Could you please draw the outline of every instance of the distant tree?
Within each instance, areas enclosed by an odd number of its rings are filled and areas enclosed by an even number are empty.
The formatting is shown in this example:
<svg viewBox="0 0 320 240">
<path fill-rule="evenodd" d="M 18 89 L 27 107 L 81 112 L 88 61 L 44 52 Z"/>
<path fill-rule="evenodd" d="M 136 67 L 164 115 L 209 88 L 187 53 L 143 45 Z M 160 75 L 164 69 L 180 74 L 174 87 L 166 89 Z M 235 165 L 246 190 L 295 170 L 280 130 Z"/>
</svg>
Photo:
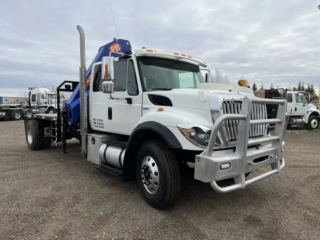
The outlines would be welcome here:
<svg viewBox="0 0 320 240">
<path fill-rule="evenodd" d="M 299 80 L 298 84 L 296 89 L 298 90 L 296 91 L 300 91 L 301 89 L 301 81 Z"/>
<path fill-rule="evenodd" d="M 316 91 L 315 91 L 313 83 L 311 83 L 310 88 L 310 95 L 317 95 Z"/>
<path fill-rule="evenodd" d="M 259 91 L 260 90 L 264 90 L 264 86 L 262 81 Z"/>
<path fill-rule="evenodd" d="M 229 84 L 229 80 L 227 75 L 223 76 L 219 68 L 216 68 L 215 70 L 215 74 L 213 76 L 213 82 L 218 83 L 222 83 Z"/>
<path fill-rule="evenodd" d="M 301 91 L 305 91 L 305 86 L 303 81 L 301 84 Z"/>
<path fill-rule="evenodd" d="M 253 91 L 257 91 L 257 86 L 255 82 L 254 81 L 252 88 Z"/>
<path fill-rule="evenodd" d="M 294 88 L 291 90 L 296 91 L 299 89 L 297 87 L 292 87 Z"/>
<path fill-rule="evenodd" d="M 270 88 L 272 90 L 274 90 L 274 86 L 273 83 L 271 83 Z"/>
</svg>

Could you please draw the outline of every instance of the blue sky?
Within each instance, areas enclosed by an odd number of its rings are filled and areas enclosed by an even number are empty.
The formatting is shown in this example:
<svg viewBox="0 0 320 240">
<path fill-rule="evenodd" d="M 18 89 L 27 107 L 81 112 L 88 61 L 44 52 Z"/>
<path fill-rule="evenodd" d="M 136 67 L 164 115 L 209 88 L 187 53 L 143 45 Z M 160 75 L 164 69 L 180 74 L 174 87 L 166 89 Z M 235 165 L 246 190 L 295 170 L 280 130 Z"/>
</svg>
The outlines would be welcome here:
<svg viewBox="0 0 320 240">
<path fill-rule="evenodd" d="M 140 0 L 132 1 L 119 0 L 115 1 L 51 0 L 46 1 L 38 0 L 0 0 L 0 94 L 19 94 L 27 91 L 28 86 L 55 87 L 63 80 L 78 80 L 79 56 L 79 39 L 76 25 L 80 24 L 86 32 L 87 65 L 90 64 L 99 47 L 116 37 L 110 7 L 111 3 L 114 14 L 119 38 L 128 39 L 134 48 L 147 47 L 176 51 L 197 57 L 207 62 L 211 69 L 219 68 L 224 75 L 228 75 L 230 81 L 235 82 L 243 76 L 251 83 L 256 82 L 259 87 L 262 83 L 268 88 L 272 82 L 275 86 L 286 87 L 296 85 L 299 80 L 314 84 L 318 89 L 320 76 L 320 11 L 318 7 L 320 0 L 260 1 L 255 0 L 231 1 L 216 0 L 144 1 Z"/>
</svg>

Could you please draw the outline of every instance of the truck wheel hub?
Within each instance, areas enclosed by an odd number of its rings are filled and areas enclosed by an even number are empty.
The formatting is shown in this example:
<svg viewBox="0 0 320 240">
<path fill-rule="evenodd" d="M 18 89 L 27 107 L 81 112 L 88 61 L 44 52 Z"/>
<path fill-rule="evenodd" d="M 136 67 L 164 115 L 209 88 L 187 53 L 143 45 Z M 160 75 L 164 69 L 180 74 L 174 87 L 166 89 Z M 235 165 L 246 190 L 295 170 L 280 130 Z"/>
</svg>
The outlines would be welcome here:
<svg viewBox="0 0 320 240">
<path fill-rule="evenodd" d="M 159 172 L 158 167 L 155 161 L 152 157 L 148 156 L 146 156 L 143 160 L 141 166 L 141 177 L 143 184 L 145 188 L 150 194 L 154 194 L 158 191 L 159 185 L 159 180 L 160 180 L 159 176 Z"/>
<path fill-rule="evenodd" d="M 318 125 L 318 121 L 315 119 L 314 118 L 311 122 L 311 124 L 312 128 L 316 128 Z"/>
</svg>

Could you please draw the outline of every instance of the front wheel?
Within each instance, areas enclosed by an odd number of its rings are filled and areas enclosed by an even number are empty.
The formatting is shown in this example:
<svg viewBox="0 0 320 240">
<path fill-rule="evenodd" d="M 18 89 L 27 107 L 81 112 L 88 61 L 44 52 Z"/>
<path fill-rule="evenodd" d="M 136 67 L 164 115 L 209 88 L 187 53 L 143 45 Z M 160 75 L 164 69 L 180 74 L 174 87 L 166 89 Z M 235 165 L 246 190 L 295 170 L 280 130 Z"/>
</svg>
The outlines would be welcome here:
<svg viewBox="0 0 320 240">
<path fill-rule="evenodd" d="M 47 110 L 47 113 L 52 114 L 56 113 L 57 112 L 55 108 L 51 107 Z"/>
<path fill-rule="evenodd" d="M 311 130 L 317 129 L 319 126 L 319 117 L 317 116 L 310 116 L 309 119 L 307 126 L 308 129 Z"/>
<path fill-rule="evenodd" d="M 178 162 L 176 157 L 172 150 L 166 145 L 162 141 L 152 140 L 144 143 L 140 148 L 137 155 L 136 170 L 137 182 L 142 196 L 148 204 L 157 209 L 164 209 L 170 205 L 179 197 L 181 190 L 181 176 Z"/>
</svg>

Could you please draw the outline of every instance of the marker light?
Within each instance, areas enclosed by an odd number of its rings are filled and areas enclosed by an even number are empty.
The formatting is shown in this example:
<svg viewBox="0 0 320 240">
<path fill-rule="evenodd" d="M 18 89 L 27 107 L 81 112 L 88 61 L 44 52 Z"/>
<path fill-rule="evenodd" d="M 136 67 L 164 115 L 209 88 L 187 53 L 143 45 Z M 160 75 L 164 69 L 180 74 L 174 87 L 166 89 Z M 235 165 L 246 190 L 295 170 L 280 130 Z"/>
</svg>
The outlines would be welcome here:
<svg viewBox="0 0 320 240">
<path fill-rule="evenodd" d="M 192 58 L 192 56 L 187 56 L 190 58 Z"/>
<path fill-rule="evenodd" d="M 161 112 L 165 110 L 161 107 L 156 110 L 160 112 Z"/>
<path fill-rule="evenodd" d="M 153 52 L 153 50 L 149 49 L 145 50 L 148 52 Z"/>
<path fill-rule="evenodd" d="M 223 163 L 220 165 L 220 169 L 224 170 L 230 168 L 231 165 L 228 161 L 228 163 Z"/>
<path fill-rule="evenodd" d="M 186 57 L 186 54 L 180 54 L 185 57 Z"/>
<path fill-rule="evenodd" d="M 179 53 L 174 52 L 174 55 L 179 55 Z"/>
<path fill-rule="evenodd" d="M 108 79 L 108 65 L 105 65 L 105 79 Z"/>
</svg>

